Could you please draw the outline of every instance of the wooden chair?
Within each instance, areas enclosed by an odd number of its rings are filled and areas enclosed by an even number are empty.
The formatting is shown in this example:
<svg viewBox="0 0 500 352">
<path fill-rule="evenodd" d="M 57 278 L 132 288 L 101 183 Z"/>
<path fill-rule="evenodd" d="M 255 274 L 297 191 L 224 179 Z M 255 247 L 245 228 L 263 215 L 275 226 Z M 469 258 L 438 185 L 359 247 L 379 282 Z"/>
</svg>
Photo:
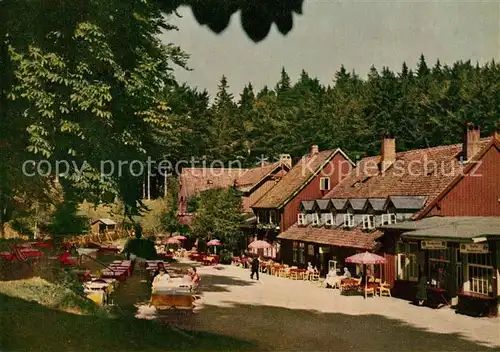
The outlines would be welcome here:
<svg viewBox="0 0 500 352">
<path fill-rule="evenodd" d="M 312 281 L 318 281 L 320 277 L 319 274 L 319 272 L 315 272 L 311 274 L 310 279 Z"/>
<path fill-rule="evenodd" d="M 365 300 L 370 293 L 373 297 L 376 297 L 376 288 L 372 286 L 364 286 L 363 288 Z"/>
<path fill-rule="evenodd" d="M 377 288 L 377 292 L 381 298 L 384 294 L 386 295 L 390 297 L 391 297 L 391 286 L 385 282 L 383 283 L 381 283 Z"/>
</svg>

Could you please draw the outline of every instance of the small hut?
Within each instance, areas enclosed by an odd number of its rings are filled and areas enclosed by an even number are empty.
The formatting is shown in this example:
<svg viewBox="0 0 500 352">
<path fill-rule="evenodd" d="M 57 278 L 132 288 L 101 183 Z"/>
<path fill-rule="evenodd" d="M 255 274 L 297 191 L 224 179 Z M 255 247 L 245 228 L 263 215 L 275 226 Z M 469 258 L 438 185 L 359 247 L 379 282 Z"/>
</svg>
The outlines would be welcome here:
<svg viewBox="0 0 500 352">
<path fill-rule="evenodd" d="M 98 234 L 100 233 L 104 233 L 111 232 L 115 231 L 116 226 L 116 222 L 110 219 L 102 218 L 104 219 L 98 219 L 93 221 L 91 224 L 92 233 Z"/>
</svg>

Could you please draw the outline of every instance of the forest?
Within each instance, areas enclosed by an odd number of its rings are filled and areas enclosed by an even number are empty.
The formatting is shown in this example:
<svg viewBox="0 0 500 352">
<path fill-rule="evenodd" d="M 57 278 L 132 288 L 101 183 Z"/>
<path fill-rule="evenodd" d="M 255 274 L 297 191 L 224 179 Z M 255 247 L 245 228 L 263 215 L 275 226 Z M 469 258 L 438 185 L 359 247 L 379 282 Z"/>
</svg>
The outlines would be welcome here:
<svg viewBox="0 0 500 352">
<path fill-rule="evenodd" d="M 483 134 L 489 134 L 500 125 L 500 65 L 493 61 L 482 65 L 459 61 L 449 64 L 436 63 L 429 65 L 422 54 L 414 70 L 403 63 L 398 73 L 386 68 L 371 68 L 367 77 L 363 78 L 354 72 L 349 72 L 342 66 L 333 75 L 332 82 L 326 86 L 303 70 L 297 82 L 292 82 L 285 68 L 277 76 L 276 87 L 265 87 L 256 92 L 250 82 L 236 98 L 228 93 L 231 78 L 222 76 L 213 102 L 210 106 L 208 93 L 196 91 L 184 86 L 175 91 L 176 99 L 169 101 L 174 111 L 181 113 L 175 121 L 175 128 L 171 129 L 172 136 L 165 144 L 165 153 L 171 161 L 194 156 L 208 160 L 240 160 L 247 166 L 254 166 L 263 154 L 271 161 L 281 153 L 290 153 L 295 160 L 306 153 L 312 144 L 318 144 L 320 149 L 343 148 L 353 160 L 379 153 L 380 139 L 385 133 L 396 136 L 398 151 L 457 143 L 461 141 L 464 123 L 471 122 L 480 126 Z"/>
</svg>

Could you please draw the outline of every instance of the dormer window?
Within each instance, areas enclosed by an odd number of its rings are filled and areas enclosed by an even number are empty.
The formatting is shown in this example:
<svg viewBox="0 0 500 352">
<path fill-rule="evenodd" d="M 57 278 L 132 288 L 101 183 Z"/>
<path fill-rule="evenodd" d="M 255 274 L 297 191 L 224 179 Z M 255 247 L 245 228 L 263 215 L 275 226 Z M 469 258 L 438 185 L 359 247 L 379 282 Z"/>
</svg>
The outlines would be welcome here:
<svg viewBox="0 0 500 352">
<path fill-rule="evenodd" d="M 363 218 L 363 229 L 373 229 L 375 228 L 374 223 L 374 216 L 372 215 L 364 215 Z"/>
<path fill-rule="evenodd" d="M 324 191 L 326 190 L 330 190 L 330 178 L 328 177 L 321 177 L 320 180 L 320 190 Z"/>
<path fill-rule="evenodd" d="M 313 213 L 312 216 L 312 224 L 313 226 L 317 226 L 320 225 L 319 217 L 317 213 Z"/>
<path fill-rule="evenodd" d="M 306 214 L 302 213 L 299 213 L 298 216 L 298 225 L 304 226 L 305 224 L 306 226 Z"/>
<path fill-rule="evenodd" d="M 333 226 L 334 222 L 333 214 L 331 213 L 326 213 L 325 216 L 325 225 L 329 226 Z"/>
<path fill-rule="evenodd" d="M 392 213 L 387 213 L 389 214 L 382 214 L 382 216 L 381 221 L 382 225 L 386 225 L 395 224 L 396 222 L 396 214 Z"/>
<path fill-rule="evenodd" d="M 350 213 L 346 213 L 345 215 L 344 213 L 344 226 L 347 227 L 353 227 L 354 225 L 354 215 Z"/>
</svg>

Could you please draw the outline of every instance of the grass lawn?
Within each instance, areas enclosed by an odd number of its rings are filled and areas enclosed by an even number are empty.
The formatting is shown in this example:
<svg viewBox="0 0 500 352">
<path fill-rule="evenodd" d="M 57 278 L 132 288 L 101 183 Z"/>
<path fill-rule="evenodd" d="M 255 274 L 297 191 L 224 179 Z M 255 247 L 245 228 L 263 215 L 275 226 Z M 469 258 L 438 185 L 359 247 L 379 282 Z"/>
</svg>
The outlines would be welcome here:
<svg viewBox="0 0 500 352">
<path fill-rule="evenodd" d="M 0 351 L 62 351 L 66 350 L 77 351 L 195 351 L 210 350 L 216 351 L 249 350 L 255 350 L 254 346 L 244 341 L 207 333 L 193 332 L 181 330 L 162 325 L 155 321 L 141 320 L 130 317 L 109 318 L 104 316 L 73 314 L 45 306 L 38 303 L 0 293 Z"/>
</svg>

